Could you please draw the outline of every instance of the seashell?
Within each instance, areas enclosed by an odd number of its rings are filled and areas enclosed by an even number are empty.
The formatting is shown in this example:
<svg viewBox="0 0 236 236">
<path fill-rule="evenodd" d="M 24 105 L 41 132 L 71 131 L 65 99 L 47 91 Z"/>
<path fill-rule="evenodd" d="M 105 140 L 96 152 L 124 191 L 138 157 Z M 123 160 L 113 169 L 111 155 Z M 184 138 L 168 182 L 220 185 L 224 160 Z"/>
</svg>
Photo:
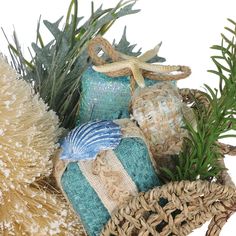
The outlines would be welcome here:
<svg viewBox="0 0 236 236">
<path fill-rule="evenodd" d="M 120 126 L 111 121 L 98 121 L 86 123 L 74 129 L 61 141 L 61 145 L 62 151 L 60 155 L 61 160 L 75 161 L 84 160 L 90 160 L 95 159 L 98 153 L 103 150 L 114 149 L 118 146 L 121 140 L 122 135 Z"/>
<path fill-rule="evenodd" d="M 184 105 L 182 101 L 181 97 L 178 92 L 178 88 L 172 83 L 168 82 L 162 82 L 149 87 L 137 90 L 136 91 L 132 99 L 132 103 L 133 117 L 137 122 L 142 131 L 149 142 L 154 157 L 159 157 L 164 155 L 168 155 L 177 154 L 181 150 L 183 137 L 186 136 L 186 130 L 182 128 L 184 124 L 182 110 Z"/>
</svg>

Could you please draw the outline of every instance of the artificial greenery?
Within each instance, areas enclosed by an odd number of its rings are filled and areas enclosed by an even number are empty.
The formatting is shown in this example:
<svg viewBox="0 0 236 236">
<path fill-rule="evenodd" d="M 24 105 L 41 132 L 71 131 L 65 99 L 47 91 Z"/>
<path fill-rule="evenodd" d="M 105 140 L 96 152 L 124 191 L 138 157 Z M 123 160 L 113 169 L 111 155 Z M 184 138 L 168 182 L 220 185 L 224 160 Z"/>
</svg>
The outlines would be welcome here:
<svg viewBox="0 0 236 236">
<path fill-rule="evenodd" d="M 208 93 L 204 93 L 209 103 L 209 104 L 205 106 L 195 99 L 195 109 L 196 127 L 186 121 L 186 128 L 189 134 L 189 136 L 185 138 L 182 151 L 176 161 L 176 167 L 175 171 L 163 168 L 163 173 L 171 180 L 190 180 L 203 179 L 212 180 L 219 174 L 222 169 L 219 164 L 218 160 L 222 157 L 219 146 L 217 142 L 219 139 L 236 136 L 228 131 L 236 130 L 236 72 L 236 24 L 233 20 L 228 19 L 232 26 L 229 28 L 225 26 L 228 36 L 222 34 L 222 40 L 221 45 L 215 45 L 211 47 L 220 55 L 212 56 L 212 60 L 216 66 L 217 70 L 210 70 L 209 72 L 216 74 L 219 78 L 219 88 L 215 89 L 211 89 L 208 85 L 204 85 Z"/>
<path fill-rule="evenodd" d="M 45 44 L 40 33 L 40 20 L 37 27 L 37 35 L 36 42 L 32 44 L 32 48 L 35 54 L 30 60 L 26 60 L 22 52 L 14 31 L 14 45 L 9 42 L 9 49 L 13 66 L 23 78 L 32 84 L 35 90 L 49 106 L 53 110 L 57 113 L 60 119 L 62 126 L 66 128 L 72 128 L 75 124 L 79 109 L 79 84 L 81 76 L 91 63 L 86 50 L 88 41 L 96 35 L 103 35 L 112 25 L 118 18 L 139 12 L 139 10 L 132 10 L 136 1 L 132 0 L 124 2 L 120 1 L 115 7 L 103 10 L 100 6 L 95 12 L 93 2 L 92 4 L 91 15 L 87 21 L 81 25 L 82 17 L 78 17 L 78 4 L 77 0 L 72 0 L 70 4 L 66 19 L 65 26 L 60 30 L 61 18 L 53 24 L 45 20 L 44 24 L 53 36 L 53 40 L 49 43 Z M 130 45 L 126 38 L 124 33 L 121 40 L 117 46 L 120 51 L 130 55 L 139 55 L 141 51 L 133 52 L 134 45 Z"/>
</svg>

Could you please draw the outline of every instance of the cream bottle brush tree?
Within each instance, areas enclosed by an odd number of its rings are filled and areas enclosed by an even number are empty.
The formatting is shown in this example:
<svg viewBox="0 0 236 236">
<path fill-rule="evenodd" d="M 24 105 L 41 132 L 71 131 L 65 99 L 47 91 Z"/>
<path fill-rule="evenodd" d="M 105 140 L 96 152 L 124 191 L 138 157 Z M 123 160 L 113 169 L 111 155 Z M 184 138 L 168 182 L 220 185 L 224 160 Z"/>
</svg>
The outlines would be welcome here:
<svg viewBox="0 0 236 236">
<path fill-rule="evenodd" d="M 0 159 L 0 229 L 0 235 L 58 235 L 58 233 L 73 235 L 80 231 L 80 225 L 65 201 L 60 195 L 51 192 L 39 185 L 38 181 L 50 175 L 53 165 L 51 157 L 57 147 L 56 143 L 61 132 L 59 128 L 58 118 L 54 112 L 48 109 L 48 107 L 39 96 L 35 94 L 30 84 L 23 80 L 18 78 L 19 76 L 10 66 L 1 55 L 0 58 Z"/>
</svg>

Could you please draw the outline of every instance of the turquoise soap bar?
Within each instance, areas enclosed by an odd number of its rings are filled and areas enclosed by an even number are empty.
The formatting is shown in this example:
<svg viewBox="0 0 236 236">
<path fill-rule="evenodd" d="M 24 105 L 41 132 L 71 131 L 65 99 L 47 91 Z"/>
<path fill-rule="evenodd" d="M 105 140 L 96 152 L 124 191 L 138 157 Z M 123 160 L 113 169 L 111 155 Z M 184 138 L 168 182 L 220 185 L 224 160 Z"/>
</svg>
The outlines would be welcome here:
<svg viewBox="0 0 236 236">
<path fill-rule="evenodd" d="M 80 98 L 80 110 L 78 118 L 78 124 L 86 123 L 86 122 L 94 120 L 111 120 L 125 118 L 129 118 L 129 106 L 131 98 L 130 83 L 130 77 L 117 77 L 113 78 L 101 73 L 94 71 L 90 66 L 82 76 L 81 81 L 81 85 L 80 89 L 81 93 Z M 145 79 L 146 86 L 154 85 L 156 81 Z"/>
<path fill-rule="evenodd" d="M 122 133 L 122 137 L 119 144 L 115 149 L 105 151 L 98 154 L 94 160 L 81 160 L 77 162 L 73 162 L 69 163 L 60 175 L 59 186 L 61 186 L 63 192 L 78 215 L 88 235 L 89 236 L 98 236 L 114 211 L 122 204 L 130 200 L 140 192 L 145 192 L 157 186 L 161 185 L 155 167 L 155 163 L 152 158 L 151 153 L 144 137 L 140 129 L 132 122 L 128 119 L 114 120 L 114 122 L 121 126 Z"/>
<path fill-rule="evenodd" d="M 110 217 L 110 214 L 97 194 L 88 181 L 77 163 L 70 163 L 62 176 L 61 183 L 62 187 L 75 211 L 79 216 L 86 231 L 89 236 L 97 236 L 101 234 L 102 229 Z M 141 138 L 127 138 L 122 140 L 119 146 L 114 151 L 118 159 L 137 187 L 139 192 L 148 190 L 160 185 L 159 180 L 150 160 L 147 147 Z"/>
</svg>

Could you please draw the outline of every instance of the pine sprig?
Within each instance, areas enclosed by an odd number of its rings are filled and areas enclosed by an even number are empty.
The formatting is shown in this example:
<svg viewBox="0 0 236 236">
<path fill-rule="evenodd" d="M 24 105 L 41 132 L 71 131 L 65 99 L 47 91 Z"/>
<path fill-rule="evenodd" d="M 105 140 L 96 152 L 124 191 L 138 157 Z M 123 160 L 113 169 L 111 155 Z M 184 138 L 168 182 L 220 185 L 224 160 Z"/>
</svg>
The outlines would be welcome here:
<svg viewBox="0 0 236 236">
<path fill-rule="evenodd" d="M 58 114 L 63 127 L 68 128 L 74 127 L 79 110 L 79 101 L 80 93 L 79 89 L 81 76 L 91 63 L 87 53 L 87 45 L 89 40 L 98 34 L 103 35 L 112 25 L 115 21 L 121 17 L 139 12 L 139 10 L 134 10 L 133 7 L 136 2 L 135 0 L 125 1 L 120 1 L 114 8 L 104 9 L 101 7 L 94 11 L 94 7 L 92 3 L 91 15 L 85 23 L 81 24 L 82 17 L 78 17 L 78 0 L 72 0 L 67 13 L 65 25 L 61 30 L 60 26 L 63 18 L 61 18 L 54 23 L 45 20 L 43 23 L 53 36 L 52 42 L 45 43 L 40 32 L 41 23 L 39 22 L 37 28 L 37 35 L 36 42 L 32 44 L 32 48 L 35 54 L 29 61 L 23 55 L 20 45 L 14 31 L 14 44 L 9 43 L 8 47 L 11 56 L 11 60 L 14 67 L 22 77 L 33 85 L 35 90 L 49 106 L 53 110 Z"/>
<path fill-rule="evenodd" d="M 222 169 L 219 164 L 219 160 L 222 156 L 217 140 L 229 137 L 236 137 L 234 134 L 230 134 L 229 131 L 236 130 L 236 47 L 236 23 L 232 20 L 228 19 L 232 26 L 233 27 L 224 27 L 230 36 L 221 35 L 222 39 L 221 45 L 215 45 L 211 48 L 220 53 L 219 55 L 211 56 L 217 70 L 209 70 L 209 72 L 216 74 L 219 78 L 219 87 L 214 89 L 211 88 L 207 85 L 204 86 L 207 91 L 206 96 L 210 104 L 206 107 L 201 104 L 196 100 L 195 102 L 196 108 L 194 111 L 197 125 L 195 129 L 189 122 L 185 121 L 186 126 L 189 136 L 185 138 L 182 150 L 177 159 L 176 157 L 176 169 L 171 171 L 166 168 L 163 168 L 163 174 L 170 180 L 189 180 L 204 179 L 211 180 L 218 176 Z"/>
</svg>

